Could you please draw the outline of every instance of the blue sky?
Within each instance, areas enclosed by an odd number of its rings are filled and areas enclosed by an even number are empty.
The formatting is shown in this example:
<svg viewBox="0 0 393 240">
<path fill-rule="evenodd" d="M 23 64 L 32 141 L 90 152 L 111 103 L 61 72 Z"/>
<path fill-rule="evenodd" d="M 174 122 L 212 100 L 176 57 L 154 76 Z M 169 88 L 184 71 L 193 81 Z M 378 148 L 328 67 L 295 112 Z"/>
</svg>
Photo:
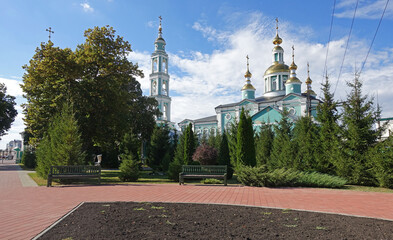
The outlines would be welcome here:
<svg viewBox="0 0 393 240">
<path fill-rule="evenodd" d="M 24 73 L 22 66 L 28 63 L 40 43 L 48 40 L 48 32 L 44 31 L 50 26 L 54 32 L 52 40 L 56 46 L 74 48 L 84 41 L 83 31 L 96 26 L 110 25 L 132 45 L 133 52 L 129 58 L 143 69 L 147 77 L 149 73 L 150 55 L 154 48 L 153 42 L 157 36 L 158 16 L 163 16 L 163 36 L 167 43 L 166 49 L 170 56 L 169 71 L 171 76 L 170 91 L 172 98 L 172 120 L 178 122 L 185 118 L 197 118 L 214 115 L 214 106 L 241 100 L 240 91 L 243 84 L 246 64 L 245 55 L 250 55 L 250 69 L 253 74 L 252 82 L 257 89 L 257 97 L 263 94 L 262 74 L 271 64 L 272 39 L 275 33 L 275 17 L 279 18 L 280 35 L 283 39 L 286 63 L 291 64 L 291 46 L 295 44 L 295 61 L 298 66 L 298 77 L 304 81 L 307 76 L 306 64 L 310 61 L 310 75 L 313 80 L 313 89 L 319 94 L 327 47 L 334 0 L 314 1 L 298 1 L 290 0 L 276 1 L 246 0 L 242 1 L 180 0 L 142 0 L 138 1 L 104 0 L 89 1 L 71 0 L 40 0 L 34 1 L 0 0 L 0 19 L 0 81 L 7 85 L 9 93 L 17 97 L 18 105 L 25 101 L 18 86 Z M 389 4 L 361 77 L 364 82 L 364 92 L 372 96 L 377 96 L 385 117 L 393 116 L 392 96 L 393 52 L 393 2 Z M 360 67 L 366 55 L 387 0 L 359 0 L 359 3 L 342 73 L 335 93 L 337 99 L 344 99 L 348 89 L 345 85 L 345 81 L 352 79 L 355 69 Z M 356 3 L 356 0 L 336 0 L 336 6 L 327 65 L 332 84 L 336 84 Z M 8 134 L 0 139 L 0 148 L 4 148 L 6 143 L 13 139 L 20 139 L 19 132 L 23 131 L 21 107 L 17 106 L 20 113 Z M 149 88 L 148 78 L 139 79 L 146 96 Z"/>
</svg>

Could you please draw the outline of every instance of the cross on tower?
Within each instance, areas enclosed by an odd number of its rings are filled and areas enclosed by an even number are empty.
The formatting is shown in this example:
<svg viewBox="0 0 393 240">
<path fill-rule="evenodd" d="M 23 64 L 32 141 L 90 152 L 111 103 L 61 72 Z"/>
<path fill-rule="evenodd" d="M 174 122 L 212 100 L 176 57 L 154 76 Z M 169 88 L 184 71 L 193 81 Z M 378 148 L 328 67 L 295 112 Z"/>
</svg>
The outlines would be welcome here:
<svg viewBox="0 0 393 240">
<path fill-rule="evenodd" d="M 309 62 L 307 62 L 307 68 L 308 78 L 309 76 Z"/>
<path fill-rule="evenodd" d="M 49 32 L 49 42 L 51 38 L 51 33 L 54 33 L 54 30 L 53 32 L 50 26 L 48 29 L 45 30 Z"/>
<path fill-rule="evenodd" d="M 276 28 L 278 31 L 278 22 L 279 22 L 278 18 L 274 19 L 276 20 Z"/>
<path fill-rule="evenodd" d="M 159 16 L 160 21 L 159 28 L 159 33 L 161 34 L 162 33 L 162 29 L 161 24 L 162 18 L 163 17 Z"/>
<path fill-rule="evenodd" d="M 249 70 L 249 59 L 248 55 L 246 56 L 247 62 L 247 70 Z"/>
<path fill-rule="evenodd" d="M 292 49 L 292 57 L 294 61 L 294 51 L 295 49 L 293 44 Z"/>
</svg>

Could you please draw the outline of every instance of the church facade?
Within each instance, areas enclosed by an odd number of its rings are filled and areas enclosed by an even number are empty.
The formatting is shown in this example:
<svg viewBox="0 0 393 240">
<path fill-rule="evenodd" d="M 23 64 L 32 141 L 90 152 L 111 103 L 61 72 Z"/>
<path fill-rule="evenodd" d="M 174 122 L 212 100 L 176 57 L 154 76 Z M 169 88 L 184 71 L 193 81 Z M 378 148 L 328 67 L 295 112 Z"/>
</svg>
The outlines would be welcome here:
<svg viewBox="0 0 393 240">
<path fill-rule="evenodd" d="M 215 109 L 215 115 L 193 120 L 189 119 L 185 119 L 178 124 L 182 131 L 191 123 L 196 134 L 200 137 L 203 135 L 207 136 L 212 133 L 221 133 L 230 127 L 233 122 L 239 119 L 242 109 L 247 110 L 252 119 L 254 129 L 257 131 L 263 123 L 273 124 L 281 120 L 283 110 L 286 108 L 289 112 L 289 116 L 292 121 L 296 121 L 300 117 L 305 115 L 316 116 L 316 107 L 320 101 L 316 98 L 316 94 L 311 87 L 312 81 L 309 76 L 305 81 L 306 89 L 303 93 L 301 89 L 302 82 L 297 78 L 296 73 L 297 67 L 294 61 L 294 47 L 292 53 L 292 64 L 289 66 L 284 63 L 284 50 L 280 45 L 282 41 L 278 34 L 278 26 L 276 26 L 276 35 L 273 41 L 274 46 L 272 52 L 272 65 L 265 71 L 263 79 L 264 83 L 264 95 L 255 98 L 255 89 L 251 82 L 252 75 L 249 69 L 248 55 L 247 58 L 247 69 L 245 75 L 245 82 L 240 91 L 241 100 L 237 102 L 219 105 Z"/>
</svg>

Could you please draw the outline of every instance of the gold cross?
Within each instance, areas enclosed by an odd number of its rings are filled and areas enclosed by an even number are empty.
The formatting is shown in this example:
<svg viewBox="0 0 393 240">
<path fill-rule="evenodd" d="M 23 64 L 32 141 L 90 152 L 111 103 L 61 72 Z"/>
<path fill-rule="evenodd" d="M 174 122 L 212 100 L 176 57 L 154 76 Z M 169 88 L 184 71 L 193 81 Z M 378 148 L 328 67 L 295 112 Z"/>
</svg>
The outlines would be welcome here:
<svg viewBox="0 0 393 240">
<path fill-rule="evenodd" d="M 249 59 L 248 55 L 246 56 L 247 62 L 247 70 L 249 70 Z"/>
<path fill-rule="evenodd" d="M 292 56 L 294 62 L 294 51 L 295 49 L 293 44 L 292 49 Z"/>
<path fill-rule="evenodd" d="M 51 33 L 54 33 L 54 31 L 52 31 L 51 27 L 48 27 L 50 28 L 45 30 L 49 32 L 49 42 L 51 38 Z"/>
<path fill-rule="evenodd" d="M 278 18 L 274 19 L 276 20 L 276 29 L 278 29 L 278 21 L 279 23 Z"/>
<path fill-rule="evenodd" d="M 309 62 L 307 62 L 307 68 L 308 78 L 309 76 Z"/>
</svg>

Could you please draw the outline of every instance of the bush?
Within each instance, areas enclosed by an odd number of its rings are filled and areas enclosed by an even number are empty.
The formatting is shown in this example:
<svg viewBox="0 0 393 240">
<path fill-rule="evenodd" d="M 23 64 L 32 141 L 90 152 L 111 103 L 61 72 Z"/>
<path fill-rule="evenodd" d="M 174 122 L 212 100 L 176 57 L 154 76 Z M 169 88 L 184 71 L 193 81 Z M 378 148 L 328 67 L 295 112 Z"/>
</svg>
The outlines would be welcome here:
<svg viewBox="0 0 393 240">
<path fill-rule="evenodd" d="M 28 148 L 26 148 L 22 156 L 22 163 L 26 166 L 24 167 L 30 168 L 32 169 L 36 167 L 36 157 L 35 152 Z"/>
<path fill-rule="evenodd" d="M 201 181 L 201 183 L 206 184 L 222 184 L 223 182 L 223 181 L 216 179 L 205 179 Z"/>
<path fill-rule="evenodd" d="M 121 157 L 122 158 L 122 162 L 120 165 L 119 170 L 120 168 L 120 172 L 119 176 L 120 180 L 125 182 L 128 181 L 137 181 L 140 175 L 139 166 L 139 161 L 135 160 L 135 159 L 131 152 L 130 154 L 125 155 L 124 153 Z"/>
<path fill-rule="evenodd" d="M 178 162 L 180 161 L 175 160 L 175 161 L 170 163 L 169 165 L 168 174 L 168 178 L 175 181 L 179 181 L 179 174 L 182 170 L 182 164 Z"/>
<path fill-rule="evenodd" d="M 267 168 L 265 166 L 259 167 L 250 167 L 244 166 L 238 169 L 238 180 L 244 185 L 250 186 L 265 187 L 317 187 L 338 188 L 342 187 L 346 184 L 346 180 L 339 177 L 315 172 L 310 172 L 312 173 L 298 171 L 291 169 L 276 169 L 272 171 L 266 171 Z"/>
<path fill-rule="evenodd" d="M 198 147 L 193 155 L 193 161 L 197 161 L 201 163 L 201 165 L 214 165 L 217 163 L 218 153 L 216 149 L 215 148 L 205 144 L 203 144 Z"/>
</svg>

